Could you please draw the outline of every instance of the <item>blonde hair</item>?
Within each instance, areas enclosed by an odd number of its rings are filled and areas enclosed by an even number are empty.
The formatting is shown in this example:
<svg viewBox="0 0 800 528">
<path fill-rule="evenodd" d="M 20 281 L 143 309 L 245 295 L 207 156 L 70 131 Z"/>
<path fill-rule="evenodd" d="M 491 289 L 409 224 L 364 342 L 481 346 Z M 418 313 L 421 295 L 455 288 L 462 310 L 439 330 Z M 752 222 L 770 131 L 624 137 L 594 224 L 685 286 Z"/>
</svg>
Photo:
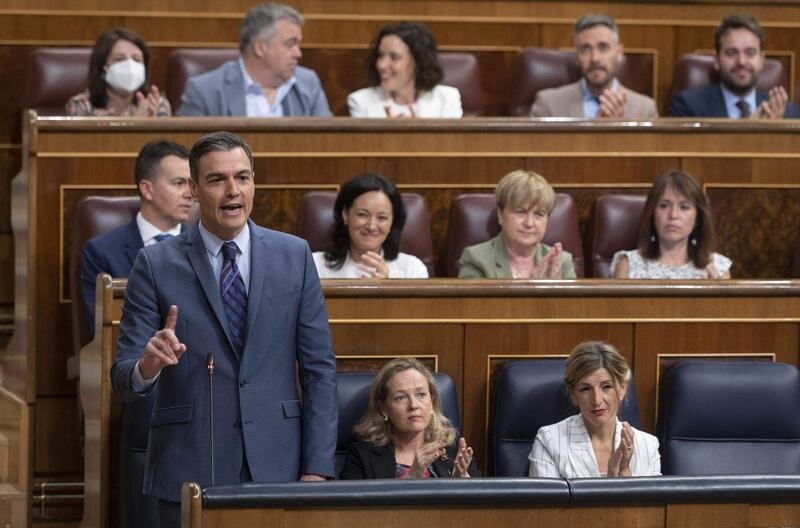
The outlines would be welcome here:
<svg viewBox="0 0 800 528">
<path fill-rule="evenodd" d="M 542 209 L 549 215 L 554 207 L 555 193 L 552 187 L 545 178 L 533 171 L 517 170 L 505 175 L 498 184 L 495 190 L 495 197 L 498 210 L 502 210 L 505 206 L 517 207 L 525 204 Z"/>
<path fill-rule="evenodd" d="M 441 409 L 441 399 L 432 374 L 428 368 L 415 358 L 397 358 L 386 363 L 376 376 L 370 391 L 369 401 L 364 415 L 355 426 L 354 431 L 359 438 L 378 446 L 383 446 L 393 440 L 394 432 L 391 421 L 385 420 L 382 406 L 388 398 L 388 382 L 398 373 L 411 369 L 415 370 L 424 376 L 428 383 L 432 406 L 432 413 L 430 421 L 425 431 L 424 439 L 426 443 L 437 440 L 441 441 L 446 445 L 452 445 L 456 439 L 456 432 L 448 418 L 443 415 Z"/>
<path fill-rule="evenodd" d="M 564 380 L 567 390 L 570 395 L 580 380 L 600 369 L 606 369 L 618 387 L 625 387 L 630 377 L 630 369 L 625 359 L 612 344 L 599 341 L 588 341 L 579 344 L 572 350 L 566 361 Z"/>
</svg>

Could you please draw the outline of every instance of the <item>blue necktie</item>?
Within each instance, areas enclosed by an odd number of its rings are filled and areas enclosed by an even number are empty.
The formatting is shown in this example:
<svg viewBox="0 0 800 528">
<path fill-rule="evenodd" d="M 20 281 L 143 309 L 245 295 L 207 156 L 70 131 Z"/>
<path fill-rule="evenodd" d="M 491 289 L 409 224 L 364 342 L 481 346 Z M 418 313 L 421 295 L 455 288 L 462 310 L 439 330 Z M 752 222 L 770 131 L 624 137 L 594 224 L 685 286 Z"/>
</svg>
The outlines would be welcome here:
<svg viewBox="0 0 800 528">
<path fill-rule="evenodd" d="M 236 262 L 236 256 L 238 252 L 238 247 L 234 241 L 228 241 L 222 245 L 223 263 L 220 275 L 220 291 L 227 320 L 231 340 L 238 353 L 242 354 L 244 347 L 247 309 L 247 292 Z"/>
<path fill-rule="evenodd" d="M 156 235 L 154 238 L 156 242 L 157 243 L 167 239 L 175 237 L 171 234 L 167 233 L 161 233 L 163 234 Z"/>
</svg>

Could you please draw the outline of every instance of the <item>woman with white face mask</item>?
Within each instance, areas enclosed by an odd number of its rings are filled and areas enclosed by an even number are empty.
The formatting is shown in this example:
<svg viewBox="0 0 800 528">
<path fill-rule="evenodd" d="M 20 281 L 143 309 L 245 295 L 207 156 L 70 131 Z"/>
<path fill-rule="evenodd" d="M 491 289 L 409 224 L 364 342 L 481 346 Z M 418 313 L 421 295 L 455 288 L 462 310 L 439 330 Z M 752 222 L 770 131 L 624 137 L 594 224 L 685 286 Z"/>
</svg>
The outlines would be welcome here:
<svg viewBox="0 0 800 528">
<path fill-rule="evenodd" d="M 169 103 L 156 86 L 149 84 L 149 51 L 145 42 L 138 34 L 128 29 L 109 29 L 99 36 L 93 48 L 90 60 L 87 90 L 72 97 L 66 104 L 67 113 L 71 116 L 168 116 L 172 113 Z"/>
</svg>

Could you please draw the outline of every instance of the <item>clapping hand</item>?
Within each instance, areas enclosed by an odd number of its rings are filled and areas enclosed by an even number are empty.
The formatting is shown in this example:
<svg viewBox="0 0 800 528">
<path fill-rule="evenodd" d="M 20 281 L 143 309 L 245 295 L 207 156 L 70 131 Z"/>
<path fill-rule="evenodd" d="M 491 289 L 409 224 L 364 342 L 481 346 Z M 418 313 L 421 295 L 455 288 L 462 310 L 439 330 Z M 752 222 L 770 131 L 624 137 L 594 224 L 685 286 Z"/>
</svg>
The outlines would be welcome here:
<svg viewBox="0 0 800 528">
<path fill-rule="evenodd" d="M 600 107 L 598 117 L 610 117 L 619 118 L 624 117 L 627 100 L 627 93 L 625 90 L 615 91 L 608 87 L 599 97 Z"/>
<path fill-rule="evenodd" d="M 436 441 L 426 443 L 417 451 L 412 465 L 410 471 L 410 476 L 417 478 L 422 478 L 426 470 L 437 458 L 441 458 L 445 456 L 445 450 L 444 443 L 440 441 Z"/>
<path fill-rule="evenodd" d="M 458 452 L 455 459 L 453 469 L 452 477 L 457 478 L 469 478 L 468 469 L 473 457 L 473 449 L 467 446 L 466 440 L 461 436 L 458 443 Z"/>
<path fill-rule="evenodd" d="M 783 118 L 788 102 L 788 96 L 785 90 L 782 86 L 777 86 L 769 90 L 768 95 L 768 99 L 762 102 L 757 108 L 751 117 L 766 119 L 778 119 Z"/>
<path fill-rule="evenodd" d="M 388 278 L 389 274 L 388 265 L 384 259 L 383 256 L 376 252 L 368 251 L 360 257 L 360 261 L 358 264 L 359 270 L 361 271 L 362 275 L 368 278 Z"/>
<path fill-rule="evenodd" d="M 607 477 L 617 477 L 632 476 L 630 469 L 630 463 L 632 456 L 634 445 L 634 437 L 633 430 L 628 422 L 622 422 L 622 427 L 620 444 L 609 459 Z"/>
<path fill-rule="evenodd" d="M 150 89 L 146 97 L 139 91 L 135 92 L 136 105 L 135 116 L 144 117 L 151 117 L 156 115 L 161 95 L 156 85 L 151 85 Z"/>
<path fill-rule="evenodd" d="M 533 269 L 531 274 L 531 278 L 538 279 L 559 279 L 561 276 L 560 264 L 562 251 L 562 246 L 560 242 L 554 245 L 550 250 Z"/>
</svg>

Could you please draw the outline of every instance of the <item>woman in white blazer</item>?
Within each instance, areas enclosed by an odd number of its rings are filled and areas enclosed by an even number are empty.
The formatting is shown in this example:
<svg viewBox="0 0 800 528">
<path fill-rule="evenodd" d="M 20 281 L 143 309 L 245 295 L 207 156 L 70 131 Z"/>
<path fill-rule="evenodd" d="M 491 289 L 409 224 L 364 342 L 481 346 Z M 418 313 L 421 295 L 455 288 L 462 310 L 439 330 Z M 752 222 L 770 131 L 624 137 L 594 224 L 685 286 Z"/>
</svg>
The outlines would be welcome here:
<svg viewBox="0 0 800 528">
<path fill-rule="evenodd" d="M 657 437 L 631 427 L 627 422 L 620 422 L 616 416 L 627 389 L 630 370 L 625 360 L 613 346 L 602 342 L 591 341 L 582 343 L 574 348 L 567 360 L 564 381 L 572 402 L 581 412 L 555 424 L 540 428 L 529 456 L 529 476 L 535 477 L 571 478 L 647 476 L 660 475 L 660 459 Z"/>
<path fill-rule="evenodd" d="M 349 94 L 347 99 L 350 116 L 374 118 L 390 117 L 423 118 L 460 118 L 463 114 L 460 94 L 457 88 L 438 84 L 444 76 L 439 62 L 436 42 L 426 27 L 418 23 L 400 22 L 381 29 L 374 42 L 366 63 L 370 86 Z"/>
</svg>

